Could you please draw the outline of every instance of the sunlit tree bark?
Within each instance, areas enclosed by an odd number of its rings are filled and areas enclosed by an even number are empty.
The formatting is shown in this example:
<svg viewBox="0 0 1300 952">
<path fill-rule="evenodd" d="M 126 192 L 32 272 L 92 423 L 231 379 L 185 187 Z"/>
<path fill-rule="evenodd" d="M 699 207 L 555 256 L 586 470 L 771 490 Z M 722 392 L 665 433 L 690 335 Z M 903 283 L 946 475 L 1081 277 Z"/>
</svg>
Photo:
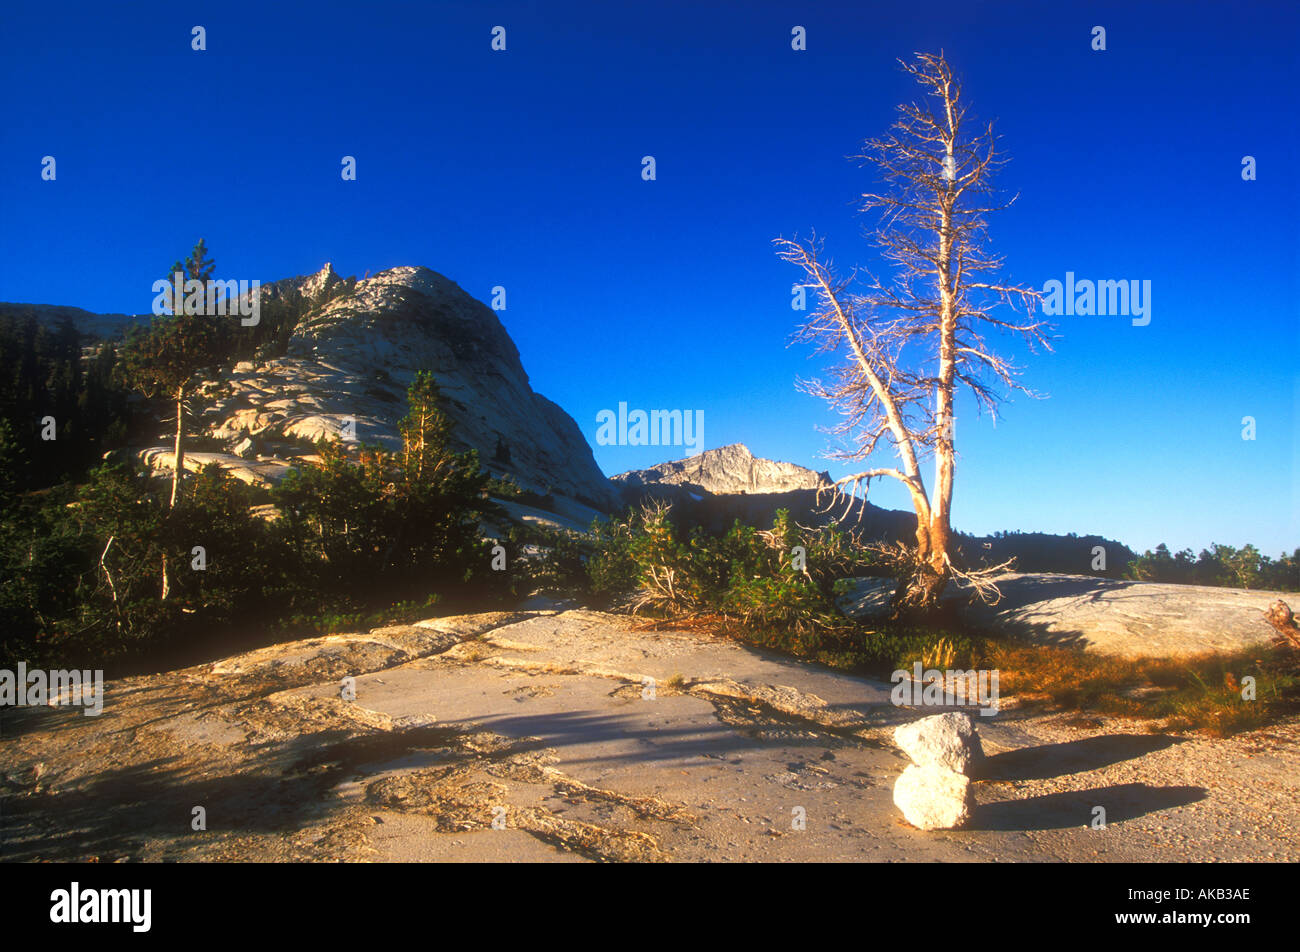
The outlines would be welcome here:
<svg viewBox="0 0 1300 952">
<path fill-rule="evenodd" d="M 909 546 L 894 603 L 895 611 L 934 608 L 955 568 L 950 557 L 955 458 L 953 418 L 957 388 L 967 387 L 980 410 L 995 414 L 1006 389 L 1027 390 L 1016 382 L 1017 367 L 990 347 L 984 335 L 991 329 L 1020 334 L 1032 344 L 1047 344 L 1043 323 L 1034 318 L 1040 292 L 1002 280 L 1003 260 L 987 249 L 986 214 L 1008 207 L 1016 198 L 999 202 L 992 187 L 992 173 L 1004 163 L 990 123 L 976 127 L 961 97 L 961 86 L 942 55 L 917 54 L 914 62 L 901 64 L 925 94 L 921 102 L 899 105 L 899 117 L 886 137 L 868 140 L 859 159 L 878 170 L 882 190 L 863 194 L 863 210 L 881 214 L 870 238 L 894 273 L 888 282 L 865 270 L 840 278 L 822 255 L 821 242 L 777 239 L 777 255 L 799 267 L 818 304 L 795 337 L 843 358 L 830 382 L 806 381 L 803 388 L 831 403 L 844 417 L 834 432 L 850 444 L 836 455 L 841 459 L 866 460 L 883 444 L 894 449 L 898 465 L 867 468 L 837 481 L 836 488 L 850 496 L 865 495 L 873 479 L 889 476 L 907 488 L 917 517 L 915 546 Z M 927 488 L 921 463 L 933 458 L 933 484 Z"/>
</svg>

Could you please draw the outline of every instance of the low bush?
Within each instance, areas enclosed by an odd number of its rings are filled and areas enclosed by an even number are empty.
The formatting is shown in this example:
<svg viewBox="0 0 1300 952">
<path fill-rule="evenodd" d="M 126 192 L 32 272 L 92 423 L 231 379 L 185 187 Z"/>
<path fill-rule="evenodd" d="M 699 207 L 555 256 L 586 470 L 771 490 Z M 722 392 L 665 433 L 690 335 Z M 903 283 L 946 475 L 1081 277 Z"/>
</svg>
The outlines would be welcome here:
<svg viewBox="0 0 1300 952">
<path fill-rule="evenodd" d="M 586 563 L 591 592 L 608 603 L 663 617 L 717 616 L 721 621 L 754 630 L 786 630 L 802 638 L 843 628 L 849 623 L 835 606 L 836 582 L 861 572 L 871 564 L 868 556 L 847 533 L 833 527 L 810 529 L 795 525 L 785 510 L 778 511 L 770 530 L 760 530 L 737 523 L 725 533 L 714 538 L 697 527 L 687 529 L 676 523 L 668 506 L 651 504 L 595 526 L 586 541 L 592 551 Z"/>
<path fill-rule="evenodd" d="M 438 408 L 439 396 L 431 378 L 421 375 L 410 390 L 411 413 L 403 423 L 404 448 L 393 454 L 368 446 L 356 452 L 338 442 L 320 447 L 320 461 L 300 465 L 270 494 L 281 515 L 270 523 L 250 511 L 268 495 L 233 478 L 214 465 L 184 480 L 177 506 L 170 506 L 170 482 L 138 469 L 103 465 L 87 473 L 81 483 L 13 496 L 0 519 L 0 608 L 6 622 L 0 635 L 0 668 L 20 661 L 49 667 L 86 666 L 119 671 L 189 662 L 214 652 L 240 650 L 274 635 L 305 634 L 405 620 L 432 605 L 470 610 L 508 595 L 502 574 L 492 571 L 490 544 L 481 537 L 480 522 L 496 511 L 476 454 L 448 450 L 449 423 Z"/>
</svg>

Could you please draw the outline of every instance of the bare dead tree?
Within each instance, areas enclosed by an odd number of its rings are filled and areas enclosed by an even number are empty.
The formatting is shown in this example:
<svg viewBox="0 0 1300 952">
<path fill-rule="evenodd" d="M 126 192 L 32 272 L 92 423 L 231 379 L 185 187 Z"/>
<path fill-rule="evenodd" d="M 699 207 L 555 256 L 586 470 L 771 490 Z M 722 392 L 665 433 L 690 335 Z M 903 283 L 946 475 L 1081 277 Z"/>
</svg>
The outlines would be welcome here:
<svg viewBox="0 0 1300 952">
<path fill-rule="evenodd" d="M 849 442 L 836 458 L 865 461 L 884 443 L 896 453 L 898 465 L 869 468 L 836 481 L 833 490 L 847 494 L 846 516 L 859 492 L 865 497 L 873 478 L 895 478 L 908 490 L 917 517 L 916 544 L 909 547 L 894 600 L 895 612 L 933 609 L 953 574 L 979 581 L 980 573 L 961 573 L 950 560 L 951 518 L 955 464 L 953 416 L 957 388 L 965 386 L 973 395 L 979 411 L 995 415 L 1006 390 L 1029 391 L 1015 381 L 1020 370 L 993 350 L 984 336 L 991 330 L 1019 334 L 1033 345 L 1050 346 L 1035 315 L 1041 292 L 1002 281 L 1003 259 L 988 251 L 986 216 L 1015 202 L 998 200 L 991 179 L 1005 161 L 996 144 L 992 123 L 976 126 L 961 97 L 961 86 L 942 54 L 916 54 L 914 63 L 899 61 L 926 94 L 922 102 L 899 105 L 899 117 L 886 137 L 868 140 L 857 159 L 878 169 L 884 188 L 863 194 L 863 210 L 880 212 L 880 223 L 869 236 L 895 274 L 888 283 L 868 271 L 838 277 L 818 241 L 776 239 L 777 255 L 800 268 L 818 304 L 793 338 L 843 358 L 830 381 L 801 381 L 801 388 L 828 401 L 844 418 L 832 431 Z M 920 465 L 934 458 L 934 484 L 928 489 Z"/>
</svg>

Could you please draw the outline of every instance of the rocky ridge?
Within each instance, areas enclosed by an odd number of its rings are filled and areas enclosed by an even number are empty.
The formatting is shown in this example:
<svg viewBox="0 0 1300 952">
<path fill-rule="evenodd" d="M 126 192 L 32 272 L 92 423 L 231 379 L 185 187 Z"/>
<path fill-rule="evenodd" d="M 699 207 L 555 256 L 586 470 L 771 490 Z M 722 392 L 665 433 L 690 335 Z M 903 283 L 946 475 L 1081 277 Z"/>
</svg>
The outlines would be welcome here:
<svg viewBox="0 0 1300 952">
<path fill-rule="evenodd" d="M 737 443 L 706 451 L 690 458 L 662 463 L 647 469 L 629 471 L 612 477 L 613 482 L 628 488 L 649 487 L 681 487 L 697 493 L 720 494 L 757 494 L 778 493 L 825 488 L 831 485 L 830 476 L 798 465 L 756 457 L 744 444 Z"/>
<path fill-rule="evenodd" d="M 241 477 L 257 483 L 282 473 L 293 459 L 311 455 L 313 441 L 354 433 L 357 440 L 395 447 L 401 444 L 396 424 L 405 413 L 405 390 L 419 369 L 432 371 L 442 391 L 458 448 L 476 448 L 484 467 L 496 475 L 510 475 L 521 487 L 539 495 L 557 494 L 602 511 L 611 505 L 613 494 L 577 424 L 560 407 L 532 390 L 517 349 L 494 312 L 446 277 L 423 267 L 396 267 L 354 284 L 341 279 L 327 263 L 318 274 L 262 287 L 272 297 L 293 286 L 308 299 L 331 298 L 308 315 L 291 334 L 284 356 L 241 363 L 203 388 L 201 422 L 206 435 L 226 443 L 226 453 L 207 454 Z M 154 465 L 170 465 L 170 448 L 161 442 L 142 454 Z"/>
</svg>

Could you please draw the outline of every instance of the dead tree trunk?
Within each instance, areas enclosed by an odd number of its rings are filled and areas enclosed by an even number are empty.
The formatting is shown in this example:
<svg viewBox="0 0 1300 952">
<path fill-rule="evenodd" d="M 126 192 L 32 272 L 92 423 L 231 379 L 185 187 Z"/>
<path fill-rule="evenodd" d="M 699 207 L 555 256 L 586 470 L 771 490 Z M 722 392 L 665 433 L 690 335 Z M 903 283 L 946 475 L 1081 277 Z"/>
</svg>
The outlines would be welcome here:
<svg viewBox="0 0 1300 952">
<path fill-rule="evenodd" d="M 177 389 L 175 410 L 176 430 L 174 444 L 174 464 L 171 495 L 169 505 L 169 509 L 175 509 L 178 499 L 184 464 L 183 430 L 184 422 L 184 387 Z"/>
<path fill-rule="evenodd" d="M 174 460 L 172 486 L 168 511 L 173 511 L 177 508 L 184 466 L 183 428 L 184 424 L 184 386 L 177 388 L 175 410 L 176 430 L 174 444 Z M 168 599 L 171 587 L 170 583 L 168 557 L 165 547 L 162 556 L 161 600 Z"/>
<path fill-rule="evenodd" d="M 991 172 L 1004 161 L 996 149 L 991 123 L 972 136 L 959 84 L 942 55 L 919 54 L 915 64 L 902 64 L 931 102 L 902 105 L 891 135 L 868 141 L 862 159 L 877 168 L 890 189 L 864 195 L 864 209 L 880 211 L 883 223 L 874 233 L 874 244 L 899 274 L 889 284 L 869 273 L 865 293 L 849 293 L 851 279 L 839 279 L 820 257 L 820 243 L 777 239 L 778 256 L 800 267 L 820 305 L 795 336 L 815 343 L 820 351 L 847 355 L 831 383 L 804 382 L 803 389 L 832 403 L 846 419 L 833 431 L 854 444 L 834 455 L 839 459 L 866 460 L 883 439 L 899 457 L 899 466 L 870 468 L 838 480 L 834 487 L 851 497 L 868 492 L 872 478 L 891 477 L 907 487 L 917 519 L 916 542 L 899 560 L 895 612 L 934 610 L 953 575 L 977 576 L 956 570 L 951 559 L 951 518 L 955 470 L 954 419 L 956 391 L 963 386 L 974 396 L 977 407 L 995 414 L 1000 397 L 994 385 L 1029 392 L 1015 382 L 1016 367 L 993 351 L 982 335 L 988 327 L 1019 333 L 1032 345 L 1047 342 L 1032 315 L 1040 292 L 997 278 L 1004 262 L 985 249 L 986 213 L 1009 206 L 992 201 Z M 1022 320 L 991 312 L 999 304 L 1023 304 L 1028 316 Z M 932 491 L 927 491 L 918 463 L 933 454 L 935 467 Z"/>
</svg>

